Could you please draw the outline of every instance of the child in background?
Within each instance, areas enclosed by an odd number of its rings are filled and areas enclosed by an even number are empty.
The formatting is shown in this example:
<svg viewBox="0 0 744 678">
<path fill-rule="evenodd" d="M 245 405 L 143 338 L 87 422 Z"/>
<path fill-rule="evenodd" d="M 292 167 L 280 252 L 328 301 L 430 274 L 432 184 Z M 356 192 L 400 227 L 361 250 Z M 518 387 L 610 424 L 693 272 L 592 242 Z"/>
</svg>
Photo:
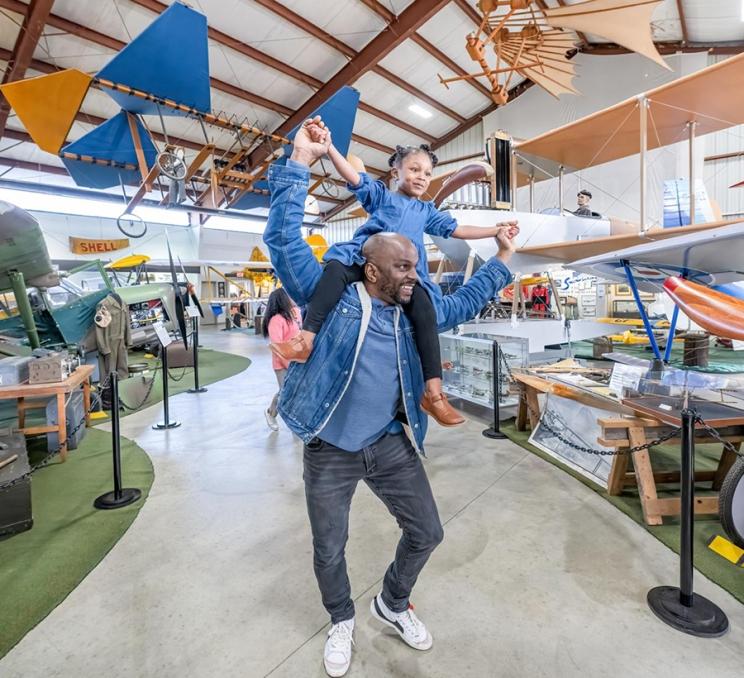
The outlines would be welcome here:
<svg viewBox="0 0 744 678">
<path fill-rule="evenodd" d="M 311 353 L 314 339 L 328 314 L 338 302 L 348 284 L 363 280 L 363 258 L 361 252 L 364 243 L 372 234 L 384 231 L 399 233 L 409 238 L 417 248 L 419 256 L 417 270 L 419 281 L 416 286 L 410 303 L 402 307 L 413 327 L 426 387 L 421 404 L 422 409 L 444 426 L 455 426 L 466 421 L 448 402 L 442 390 L 442 372 L 435 309 L 430 295 L 440 293 L 429 277 L 423 239 L 424 233 L 435 236 L 468 239 L 494 237 L 505 228 L 511 238 L 518 232 L 517 221 L 501 223 L 491 227 L 460 226 L 447 212 L 440 212 L 431 201 L 421 201 L 429 186 L 437 159 L 428 146 L 398 146 L 389 161 L 397 191 L 390 191 L 382 181 L 372 181 L 366 173 L 357 171 L 331 143 L 328 153 L 330 160 L 369 216 L 369 220 L 356 231 L 352 240 L 333 245 L 324 256 L 325 267 L 315 291 L 307 307 L 302 331 L 290 341 L 270 344 L 272 351 L 286 360 L 305 362 Z M 314 140 L 325 140 L 331 133 L 317 117 L 304 123 Z"/>
<path fill-rule="evenodd" d="M 269 297 L 262 328 L 263 336 L 270 338 L 271 342 L 280 343 L 288 341 L 298 335 L 300 331 L 301 317 L 299 309 L 292 301 L 283 288 L 277 288 Z M 275 353 L 272 356 L 272 364 L 280 390 L 282 388 L 288 367 L 288 362 Z M 272 402 L 265 412 L 265 418 L 270 429 L 275 432 L 279 429 L 276 417 L 279 391 L 274 396 Z"/>
</svg>

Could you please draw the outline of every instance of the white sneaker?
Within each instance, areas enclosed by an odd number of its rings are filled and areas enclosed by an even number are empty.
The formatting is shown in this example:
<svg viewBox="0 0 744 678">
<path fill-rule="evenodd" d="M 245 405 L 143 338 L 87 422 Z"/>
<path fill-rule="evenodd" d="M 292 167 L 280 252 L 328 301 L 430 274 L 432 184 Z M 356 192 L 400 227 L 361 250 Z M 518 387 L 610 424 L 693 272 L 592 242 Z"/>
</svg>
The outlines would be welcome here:
<svg viewBox="0 0 744 678">
<path fill-rule="evenodd" d="M 333 625 L 328 633 L 328 638 L 325 645 L 324 656 L 324 663 L 325 669 L 328 675 L 334 678 L 344 676 L 347 672 L 350 666 L 353 641 L 354 618 Z"/>
<path fill-rule="evenodd" d="M 394 629 L 409 646 L 419 650 L 427 650 L 432 647 L 433 639 L 423 623 L 415 615 L 412 604 L 405 612 L 397 613 L 390 610 L 382 600 L 381 595 L 379 594 L 372 600 L 370 608 L 372 613 L 378 620 Z"/>
<path fill-rule="evenodd" d="M 275 432 L 279 431 L 279 426 L 277 420 L 275 416 L 271 414 L 268 408 L 264 413 L 268 425 L 271 430 Z"/>
</svg>

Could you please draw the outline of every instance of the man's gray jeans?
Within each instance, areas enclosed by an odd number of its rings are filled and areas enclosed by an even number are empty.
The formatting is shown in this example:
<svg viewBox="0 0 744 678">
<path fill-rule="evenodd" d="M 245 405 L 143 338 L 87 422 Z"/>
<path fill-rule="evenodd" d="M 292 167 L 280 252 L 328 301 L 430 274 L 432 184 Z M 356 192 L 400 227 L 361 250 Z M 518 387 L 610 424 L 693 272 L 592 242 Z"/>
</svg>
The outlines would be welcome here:
<svg viewBox="0 0 744 678">
<path fill-rule="evenodd" d="M 306 497 L 313 538 L 315 571 L 324 605 L 334 624 L 354 617 L 354 606 L 347 572 L 345 556 L 351 500 L 359 480 L 363 480 L 387 507 L 403 531 L 394 558 L 385 575 L 382 592 L 383 602 L 394 612 L 404 612 L 409 604 L 409 596 L 421 571 L 433 550 L 443 540 L 443 530 L 428 480 L 420 458 L 404 434 L 385 434 L 379 440 L 357 452 L 347 452 L 316 438 L 304 447 L 304 476 Z"/>
</svg>

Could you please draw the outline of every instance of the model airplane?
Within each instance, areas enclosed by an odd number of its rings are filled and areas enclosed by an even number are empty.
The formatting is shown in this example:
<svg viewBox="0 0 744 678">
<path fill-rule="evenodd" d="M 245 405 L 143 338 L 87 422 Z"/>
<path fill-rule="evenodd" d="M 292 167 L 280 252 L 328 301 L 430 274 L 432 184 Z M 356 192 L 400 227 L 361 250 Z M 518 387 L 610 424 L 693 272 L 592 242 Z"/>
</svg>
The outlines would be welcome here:
<svg viewBox="0 0 744 678">
<path fill-rule="evenodd" d="M 2 92 L 40 149 L 59 156 L 77 185 L 101 189 L 121 186 L 126 204 L 119 224 L 123 231 L 129 215 L 149 192 L 159 188 L 162 205 L 185 204 L 205 217 L 219 209 L 246 210 L 270 204 L 265 172 L 271 162 L 286 156 L 296 129 L 285 137 L 273 135 L 237 116 L 211 112 L 206 16 L 176 1 L 93 76 L 73 68 L 0 86 Z M 345 155 L 351 136 L 359 95 L 352 87 L 343 87 L 312 115 L 320 114 L 332 132 L 335 146 Z M 90 87 L 107 93 L 121 108 L 120 112 L 77 140 L 65 142 Z M 168 130 L 167 118 L 180 115 L 197 121 L 205 138 L 202 147 L 192 155 Z M 250 166 L 247 159 L 256 148 L 265 144 L 274 149 L 270 156 L 258 165 Z M 230 134 L 230 147 L 219 151 L 208 130 Z M 138 187 L 132 196 L 126 196 L 126 184 Z M 150 128 L 159 125 L 161 144 Z M 143 234 L 128 232 L 131 238 Z"/>
<path fill-rule="evenodd" d="M 664 0 L 590 0 L 550 9 L 535 0 L 479 0 L 477 6 L 481 16 L 477 29 L 466 36 L 466 49 L 470 58 L 477 63 L 481 70 L 473 74 L 444 78 L 440 75 L 440 82 L 446 86 L 455 81 L 486 78 L 491 86 L 491 94 L 495 103 L 501 105 L 507 103 L 509 86 L 515 73 L 520 74 L 556 97 L 564 93 L 578 93 L 572 84 L 576 69 L 569 56 L 575 48 L 576 36 L 565 29 L 596 34 L 651 59 L 663 67 L 668 68 L 654 45 L 650 28 L 651 16 L 654 10 Z M 488 47 L 492 47 L 496 61 L 492 67 L 486 51 Z"/>
</svg>

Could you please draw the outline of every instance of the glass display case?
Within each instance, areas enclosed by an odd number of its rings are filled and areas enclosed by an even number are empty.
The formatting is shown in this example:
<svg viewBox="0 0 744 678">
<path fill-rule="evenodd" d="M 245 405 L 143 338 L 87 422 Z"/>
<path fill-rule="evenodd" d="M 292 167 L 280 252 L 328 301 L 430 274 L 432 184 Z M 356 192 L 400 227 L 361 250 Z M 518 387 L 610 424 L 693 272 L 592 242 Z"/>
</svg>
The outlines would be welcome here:
<svg viewBox="0 0 744 678">
<path fill-rule="evenodd" d="M 454 334 L 448 333 L 440 335 L 440 344 L 443 367 L 443 388 L 448 395 L 460 398 L 476 404 L 491 408 L 493 404 L 494 379 L 493 374 L 493 359 L 494 341 L 498 341 L 500 356 L 499 404 L 506 405 L 518 404 L 518 395 L 509 393 L 510 371 L 515 368 L 523 368 L 528 366 L 529 346 L 527 339 L 479 333 Z"/>
</svg>

